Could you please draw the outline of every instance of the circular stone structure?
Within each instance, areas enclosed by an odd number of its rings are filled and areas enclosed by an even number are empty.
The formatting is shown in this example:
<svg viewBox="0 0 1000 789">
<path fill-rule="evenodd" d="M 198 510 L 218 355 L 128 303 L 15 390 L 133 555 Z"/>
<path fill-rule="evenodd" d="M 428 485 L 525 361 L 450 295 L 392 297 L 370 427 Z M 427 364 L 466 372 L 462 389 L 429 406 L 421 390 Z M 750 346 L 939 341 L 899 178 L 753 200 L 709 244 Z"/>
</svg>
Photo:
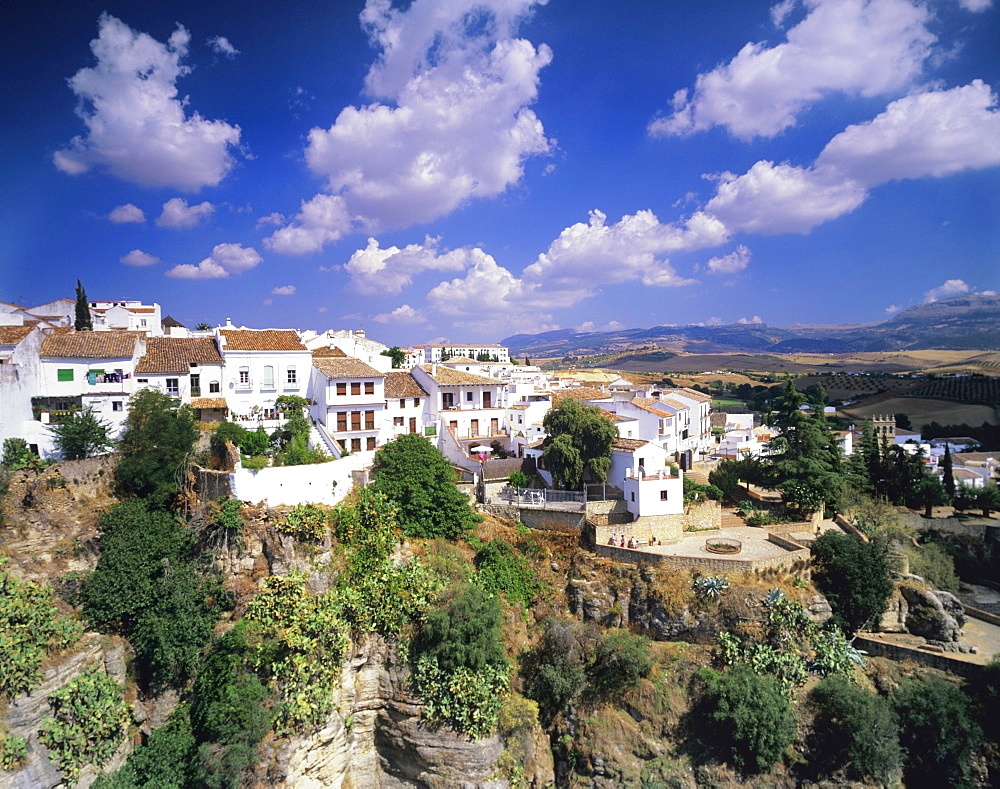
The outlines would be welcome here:
<svg viewBox="0 0 1000 789">
<path fill-rule="evenodd" d="M 706 551 L 714 554 L 731 555 L 739 554 L 742 549 L 742 541 L 732 538 L 716 537 L 706 540 L 705 547 Z"/>
</svg>

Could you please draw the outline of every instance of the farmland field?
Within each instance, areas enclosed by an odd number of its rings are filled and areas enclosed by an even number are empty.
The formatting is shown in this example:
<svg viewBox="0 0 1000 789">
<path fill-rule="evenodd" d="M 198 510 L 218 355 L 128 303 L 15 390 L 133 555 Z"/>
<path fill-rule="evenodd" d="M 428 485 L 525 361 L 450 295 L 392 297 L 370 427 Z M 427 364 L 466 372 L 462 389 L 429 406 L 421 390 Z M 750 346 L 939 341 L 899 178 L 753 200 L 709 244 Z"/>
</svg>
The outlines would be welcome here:
<svg viewBox="0 0 1000 789">
<path fill-rule="evenodd" d="M 995 409 L 988 406 L 939 399 L 908 397 L 893 397 L 885 399 L 878 398 L 879 402 L 873 403 L 862 402 L 854 406 L 840 409 L 839 414 L 853 420 L 860 422 L 875 415 L 892 414 L 899 412 L 906 413 L 915 429 L 919 430 L 922 425 L 935 421 L 941 424 L 960 424 L 979 425 L 985 422 L 995 422 L 999 419 Z"/>
</svg>

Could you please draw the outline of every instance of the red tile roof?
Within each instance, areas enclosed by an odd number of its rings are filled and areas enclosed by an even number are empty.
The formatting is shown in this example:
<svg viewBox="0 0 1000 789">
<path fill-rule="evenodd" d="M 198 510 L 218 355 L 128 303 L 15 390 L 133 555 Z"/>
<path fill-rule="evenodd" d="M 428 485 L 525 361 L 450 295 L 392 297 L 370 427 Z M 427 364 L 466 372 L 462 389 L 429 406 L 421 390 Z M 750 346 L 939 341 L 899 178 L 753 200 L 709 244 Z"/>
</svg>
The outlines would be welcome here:
<svg viewBox="0 0 1000 789">
<path fill-rule="evenodd" d="M 190 369 L 191 363 L 221 365 L 223 360 L 216 347 L 214 339 L 208 338 L 182 338 L 152 337 L 147 340 L 146 352 L 138 361 L 135 369 L 135 373 L 187 373 Z"/>
<path fill-rule="evenodd" d="M 191 404 L 192 408 L 199 409 L 226 409 L 228 406 L 226 399 L 221 397 L 215 398 L 196 398 L 192 399 Z"/>
<path fill-rule="evenodd" d="M 317 358 L 313 357 L 313 367 L 329 379 L 356 378 L 382 378 L 386 375 L 358 359 L 352 357 L 338 358 Z"/>
<path fill-rule="evenodd" d="M 387 399 L 426 397 L 428 394 L 413 377 L 410 372 L 396 371 L 385 373 L 385 395 Z"/>
<path fill-rule="evenodd" d="M 343 350 L 337 347 L 324 347 L 311 350 L 313 358 L 344 358 L 348 355 Z"/>
<path fill-rule="evenodd" d="M 0 326 L 0 344 L 7 345 L 15 345 L 28 336 L 34 328 L 33 324 L 26 326 Z"/>
<path fill-rule="evenodd" d="M 445 386 L 470 385 L 487 385 L 500 386 L 499 382 L 493 379 L 454 369 L 438 364 L 422 364 L 419 368 L 426 373 L 440 385 Z"/>
<path fill-rule="evenodd" d="M 225 329 L 220 332 L 226 341 L 222 352 L 231 351 L 303 351 L 307 350 L 294 330 L 267 330 Z"/>
<path fill-rule="evenodd" d="M 40 353 L 41 357 L 64 358 L 121 358 L 134 356 L 138 339 L 145 336 L 140 332 L 86 331 L 80 332 L 72 331 L 66 332 L 57 332 L 50 335 L 43 341 Z"/>
</svg>

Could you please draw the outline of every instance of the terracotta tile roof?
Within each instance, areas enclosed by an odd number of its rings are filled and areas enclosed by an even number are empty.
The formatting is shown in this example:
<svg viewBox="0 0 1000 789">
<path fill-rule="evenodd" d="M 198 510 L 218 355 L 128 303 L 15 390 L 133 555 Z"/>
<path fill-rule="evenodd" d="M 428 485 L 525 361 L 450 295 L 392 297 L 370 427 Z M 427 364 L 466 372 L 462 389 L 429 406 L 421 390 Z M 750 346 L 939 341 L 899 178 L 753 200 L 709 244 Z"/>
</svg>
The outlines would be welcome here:
<svg viewBox="0 0 1000 789">
<path fill-rule="evenodd" d="M 572 388 L 560 389 L 552 391 L 553 401 L 556 403 L 564 399 L 571 399 L 583 402 L 584 401 L 599 399 L 610 399 L 610 395 L 595 388 L 591 387 L 570 387 Z"/>
<path fill-rule="evenodd" d="M 312 354 L 313 358 L 344 358 L 348 356 L 343 350 L 337 347 L 323 347 L 321 348 L 313 349 Z"/>
<path fill-rule="evenodd" d="M 29 335 L 35 327 L 32 324 L 27 326 L 0 326 L 0 344 L 7 345 L 15 345 Z"/>
<path fill-rule="evenodd" d="M 711 402 L 711 396 L 687 387 L 683 387 L 670 390 L 666 390 L 665 393 L 673 392 L 682 395 L 699 402 Z"/>
<path fill-rule="evenodd" d="M 995 460 L 1000 459 L 1000 452 L 965 452 L 952 454 L 953 461 L 958 464 L 977 463 L 984 463 L 991 458 Z"/>
<path fill-rule="evenodd" d="M 338 358 L 332 357 L 313 358 L 313 367 L 329 379 L 352 378 L 384 378 L 385 374 L 368 365 L 360 360 L 352 357 Z"/>
<path fill-rule="evenodd" d="M 228 409 L 227 399 L 220 397 L 215 398 L 194 398 L 191 402 L 191 407 L 197 409 Z"/>
<path fill-rule="evenodd" d="M 223 360 L 216 347 L 214 340 L 210 338 L 184 338 L 152 337 L 147 340 L 145 353 L 138 361 L 135 369 L 135 373 L 188 373 L 191 363 L 221 365 Z"/>
<path fill-rule="evenodd" d="M 424 364 L 419 367 L 440 385 L 445 386 L 470 385 L 499 385 L 496 380 L 462 371 L 455 370 L 441 365 Z"/>
<path fill-rule="evenodd" d="M 675 415 L 676 408 L 654 398 L 634 398 L 630 402 L 638 408 L 654 414 L 660 417 L 670 417 Z"/>
<path fill-rule="evenodd" d="M 143 314 L 155 313 L 155 308 L 149 307 L 132 307 L 130 308 L 126 308 L 129 312 L 138 313 L 145 313 Z"/>
<path fill-rule="evenodd" d="M 145 336 L 137 332 L 89 331 L 78 332 L 70 330 L 69 332 L 57 332 L 47 337 L 42 344 L 40 356 L 56 358 L 120 358 L 133 356 L 139 337 Z"/>
<path fill-rule="evenodd" d="M 385 395 L 387 399 L 426 397 L 428 394 L 413 377 L 410 372 L 393 371 L 385 374 Z"/>
<path fill-rule="evenodd" d="M 457 357 L 452 357 L 439 363 L 444 364 L 451 365 L 460 364 L 477 364 L 477 361 L 466 356 L 459 356 Z"/>
<path fill-rule="evenodd" d="M 723 428 L 727 425 L 728 414 L 721 412 L 714 412 L 710 414 L 710 425 L 714 428 Z"/>
<path fill-rule="evenodd" d="M 612 422 L 635 421 L 634 419 L 622 416 L 614 412 L 608 411 L 600 408 L 601 415 L 608 419 L 608 420 Z"/>
<path fill-rule="evenodd" d="M 645 440 L 625 438 L 618 438 L 613 442 L 612 447 L 613 450 L 625 452 L 633 452 L 651 443 Z"/>
<path fill-rule="evenodd" d="M 965 468 L 953 468 L 953 478 L 957 480 L 973 480 L 982 478 L 981 475 Z"/>
<path fill-rule="evenodd" d="M 227 340 L 222 351 L 302 351 L 307 350 L 294 330 L 245 330 L 223 329 L 220 333 Z"/>
</svg>

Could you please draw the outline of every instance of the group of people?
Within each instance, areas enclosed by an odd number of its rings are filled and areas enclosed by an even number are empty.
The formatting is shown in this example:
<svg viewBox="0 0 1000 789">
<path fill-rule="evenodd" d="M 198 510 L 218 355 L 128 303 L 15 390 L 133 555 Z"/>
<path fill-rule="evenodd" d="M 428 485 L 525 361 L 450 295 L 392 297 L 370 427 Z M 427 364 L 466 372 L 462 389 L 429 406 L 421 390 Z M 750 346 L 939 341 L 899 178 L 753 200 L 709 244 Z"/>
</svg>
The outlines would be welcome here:
<svg viewBox="0 0 1000 789">
<path fill-rule="evenodd" d="M 623 532 L 619 537 L 616 533 L 612 532 L 608 542 L 609 546 L 626 547 L 626 538 Z M 638 540 L 633 536 L 629 536 L 627 543 L 627 548 L 634 549 L 638 547 Z"/>
</svg>

